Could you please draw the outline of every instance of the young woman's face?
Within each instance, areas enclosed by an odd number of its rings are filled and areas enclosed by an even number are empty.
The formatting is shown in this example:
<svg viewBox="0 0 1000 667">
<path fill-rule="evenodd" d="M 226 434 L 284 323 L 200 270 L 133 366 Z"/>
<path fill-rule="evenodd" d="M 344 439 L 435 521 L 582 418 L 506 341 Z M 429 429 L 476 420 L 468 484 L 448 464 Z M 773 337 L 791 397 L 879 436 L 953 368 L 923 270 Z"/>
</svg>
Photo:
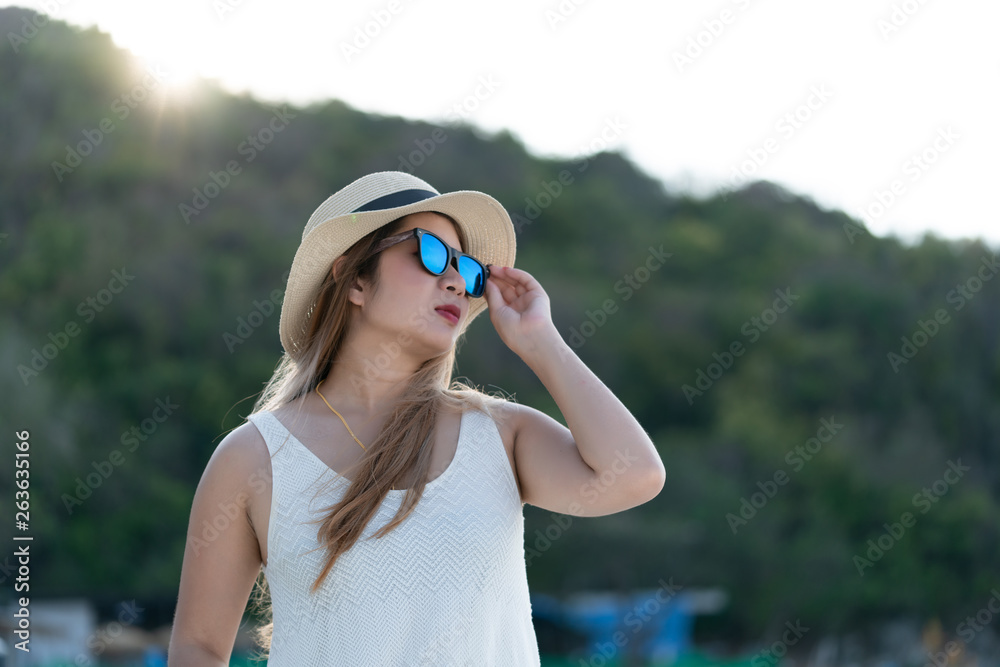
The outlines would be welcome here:
<svg viewBox="0 0 1000 667">
<path fill-rule="evenodd" d="M 440 276 L 431 275 L 423 266 L 419 254 L 419 242 L 415 237 L 381 251 L 379 270 L 380 278 L 377 294 L 365 300 L 361 315 L 364 325 L 378 328 L 393 337 L 408 341 L 404 333 L 413 337 L 413 345 L 422 345 L 428 347 L 421 354 L 437 355 L 453 346 L 468 315 L 470 305 L 464 280 L 453 265 Z M 448 218 L 434 212 L 420 212 L 404 217 L 396 234 L 418 227 L 433 233 L 455 249 L 462 250 L 456 228 Z M 445 304 L 455 306 L 459 311 L 457 321 L 435 310 Z"/>
</svg>

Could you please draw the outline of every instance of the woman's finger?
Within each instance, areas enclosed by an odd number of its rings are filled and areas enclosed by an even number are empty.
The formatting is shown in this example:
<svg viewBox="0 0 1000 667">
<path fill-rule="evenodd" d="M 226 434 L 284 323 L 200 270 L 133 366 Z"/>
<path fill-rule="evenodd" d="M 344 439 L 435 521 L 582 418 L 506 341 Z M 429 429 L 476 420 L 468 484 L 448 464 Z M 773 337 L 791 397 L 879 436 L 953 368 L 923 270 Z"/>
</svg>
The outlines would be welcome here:
<svg viewBox="0 0 1000 667">
<path fill-rule="evenodd" d="M 522 293 L 537 286 L 537 282 L 529 273 L 510 267 L 500 267 L 502 271 L 491 272 L 491 278 L 496 278 L 498 282 L 508 285 L 515 289 L 518 293 Z"/>
<path fill-rule="evenodd" d="M 496 285 L 507 300 L 512 300 L 518 296 L 518 285 L 516 281 L 511 279 L 511 277 L 503 271 L 491 272 L 490 280 Z"/>
<path fill-rule="evenodd" d="M 511 287 L 506 283 L 498 279 L 494 280 L 492 275 L 488 282 L 488 283 L 492 283 L 493 288 L 497 290 L 496 295 L 505 303 L 511 301 L 513 297 L 511 293 Z"/>
</svg>

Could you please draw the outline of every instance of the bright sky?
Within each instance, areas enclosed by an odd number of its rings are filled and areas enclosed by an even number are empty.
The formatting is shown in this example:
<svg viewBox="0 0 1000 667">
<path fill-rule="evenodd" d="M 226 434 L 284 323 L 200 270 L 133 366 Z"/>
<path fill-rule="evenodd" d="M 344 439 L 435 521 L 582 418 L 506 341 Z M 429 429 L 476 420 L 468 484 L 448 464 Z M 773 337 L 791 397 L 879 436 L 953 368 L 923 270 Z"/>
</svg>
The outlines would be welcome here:
<svg viewBox="0 0 1000 667">
<path fill-rule="evenodd" d="M 768 179 L 865 220 L 873 231 L 916 241 L 927 229 L 947 238 L 979 236 L 1000 247 L 1000 225 L 991 201 L 1000 150 L 1000 41 L 996 37 L 1000 6 L 995 0 L 843 0 L 832 4 L 784 0 L 674 0 L 511 0 L 486 4 L 461 0 L 371 0 L 327 3 L 310 0 L 26 0 L 21 3 L 80 26 L 97 25 L 121 45 L 165 69 L 175 84 L 195 74 L 214 77 L 231 90 L 248 90 L 264 100 L 302 103 L 336 97 L 361 110 L 441 122 L 462 118 L 489 131 L 509 128 L 535 155 L 574 157 L 602 146 L 618 149 L 668 186 L 703 193 L 741 183 L 747 176 Z"/>
</svg>

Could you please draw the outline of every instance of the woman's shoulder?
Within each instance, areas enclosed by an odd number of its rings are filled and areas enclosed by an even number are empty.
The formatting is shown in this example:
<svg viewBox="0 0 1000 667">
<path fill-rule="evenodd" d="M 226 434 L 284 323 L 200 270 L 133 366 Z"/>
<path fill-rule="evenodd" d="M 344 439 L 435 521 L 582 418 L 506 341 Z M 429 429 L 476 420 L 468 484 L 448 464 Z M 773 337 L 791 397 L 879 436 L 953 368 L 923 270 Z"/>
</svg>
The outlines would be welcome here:
<svg viewBox="0 0 1000 667">
<path fill-rule="evenodd" d="M 450 414 L 462 416 L 471 411 L 477 411 L 482 412 L 494 418 L 497 411 L 502 410 L 505 400 L 499 397 L 493 396 L 474 389 L 465 388 L 452 394 L 460 400 L 447 402 L 442 405 L 442 410 Z"/>
<path fill-rule="evenodd" d="M 228 433 L 215 449 L 207 467 L 217 467 L 221 483 L 228 487 L 238 489 L 252 485 L 256 479 L 263 477 L 270 478 L 270 454 L 264 437 L 256 425 L 248 420 Z"/>
<path fill-rule="evenodd" d="M 505 397 L 477 392 L 473 393 L 466 393 L 466 399 L 463 403 L 462 412 L 477 411 L 484 414 L 493 421 L 497 428 L 505 445 L 512 446 L 516 428 L 516 422 L 519 412 L 519 404 Z"/>
</svg>

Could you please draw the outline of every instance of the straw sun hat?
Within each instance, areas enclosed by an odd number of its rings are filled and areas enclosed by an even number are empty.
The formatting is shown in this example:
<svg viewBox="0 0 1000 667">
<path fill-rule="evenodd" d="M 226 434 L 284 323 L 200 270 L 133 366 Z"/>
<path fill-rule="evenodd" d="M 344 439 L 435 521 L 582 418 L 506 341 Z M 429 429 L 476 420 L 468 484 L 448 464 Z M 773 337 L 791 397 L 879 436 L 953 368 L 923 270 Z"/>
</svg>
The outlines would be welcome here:
<svg viewBox="0 0 1000 667">
<path fill-rule="evenodd" d="M 448 215 L 458 223 L 468 247 L 463 250 L 483 263 L 509 267 L 514 265 L 516 246 L 515 231 L 509 215 L 498 201 L 486 194 L 475 191 L 459 191 L 442 194 L 423 180 L 407 173 L 389 171 L 370 174 L 356 180 L 331 196 L 314 211 L 305 226 L 301 242 L 294 256 L 281 309 L 279 330 L 282 346 L 291 357 L 297 357 L 304 345 L 308 323 L 322 284 L 334 261 L 362 237 L 399 218 L 412 213 L 430 211 Z M 463 330 L 487 307 L 486 297 L 469 298 L 470 306 Z"/>
</svg>

